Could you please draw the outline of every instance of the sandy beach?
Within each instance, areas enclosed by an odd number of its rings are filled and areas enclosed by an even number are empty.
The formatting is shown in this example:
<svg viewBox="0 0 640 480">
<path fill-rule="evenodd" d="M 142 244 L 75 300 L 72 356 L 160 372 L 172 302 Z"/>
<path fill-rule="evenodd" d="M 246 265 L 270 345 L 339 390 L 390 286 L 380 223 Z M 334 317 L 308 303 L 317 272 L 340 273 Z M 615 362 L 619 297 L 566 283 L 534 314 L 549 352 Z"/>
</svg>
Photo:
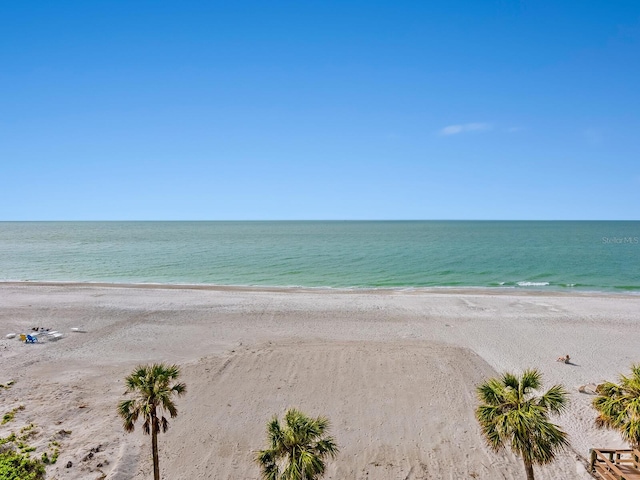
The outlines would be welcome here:
<svg viewBox="0 0 640 480">
<path fill-rule="evenodd" d="M 267 420 L 293 406 L 311 415 L 328 415 L 341 452 L 328 468 L 327 479 L 524 479 L 522 462 L 509 453 L 493 454 L 485 445 L 474 417 L 476 385 L 506 370 L 518 373 L 533 366 L 542 372 L 545 386 L 562 382 L 571 394 L 570 409 L 556 421 L 570 434 L 571 447 L 550 467 L 536 468 L 537 479 L 590 479 L 584 468 L 591 447 L 624 447 L 617 433 L 594 429 L 590 395 L 578 392 L 578 386 L 614 379 L 640 360 L 637 337 L 640 296 L 578 293 L 565 294 L 501 290 L 383 290 L 359 291 L 59 284 L 0 284 L 0 383 L 15 382 L 0 394 L 3 413 L 23 405 L 12 421 L 0 427 L 1 437 L 34 422 L 36 432 L 29 441 L 38 456 L 55 440 L 61 448 L 57 464 L 47 467 L 48 479 L 151 479 L 150 439 L 137 428 L 135 434 L 124 433 L 115 405 L 123 398 L 124 378 L 136 364 L 159 361 L 179 364 L 188 394 L 177 400 L 180 414 L 159 439 L 162 479 L 257 479 L 260 473 L 253 461 L 255 451 L 265 446 Z M 32 327 L 49 328 L 64 333 L 62 339 L 29 344 L 4 337 L 8 333 L 28 333 Z M 573 364 L 556 363 L 556 357 L 570 353 Z"/>
</svg>

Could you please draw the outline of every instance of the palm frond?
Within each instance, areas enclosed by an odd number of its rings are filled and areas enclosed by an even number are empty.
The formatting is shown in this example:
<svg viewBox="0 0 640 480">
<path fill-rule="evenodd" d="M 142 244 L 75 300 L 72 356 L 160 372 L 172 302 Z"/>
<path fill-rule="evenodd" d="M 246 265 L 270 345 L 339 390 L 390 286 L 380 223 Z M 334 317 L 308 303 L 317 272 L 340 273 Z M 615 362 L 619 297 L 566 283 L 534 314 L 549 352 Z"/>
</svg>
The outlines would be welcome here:
<svg viewBox="0 0 640 480">
<path fill-rule="evenodd" d="M 143 430 L 143 433 L 147 435 L 149 435 L 151 432 L 151 426 L 152 422 L 151 418 L 147 417 L 146 416 L 142 426 Z"/>
<path fill-rule="evenodd" d="M 165 418 L 167 417 L 162 416 L 160 420 L 160 426 L 159 430 L 161 430 L 164 434 L 169 428 L 169 424 L 167 419 Z"/>
<path fill-rule="evenodd" d="M 123 426 L 126 432 L 130 432 L 134 431 L 136 422 L 140 413 L 140 410 L 136 404 L 137 402 L 133 399 L 125 400 L 119 403 L 118 408 L 118 414 L 122 417 L 123 421 Z"/>
<path fill-rule="evenodd" d="M 598 387 L 597 391 L 598 395 L 593 401 L 592 405 L 598 413 L 594 423 L 600 428 L 608 428 L 618 430 L 624 439 L 635 447 L 640 446 L 640 364 L 633 364 L 631 368 L 631 376 L 620 375 L 618 384 L 611 382 L 606 382 Z"/>
<path fill-rule="evenodd" d="M 554 385 L 544 394 L 539 398 L 538 403 L 541 407 L 548 409 L 552 414 L 560 414 L 565 411 L 568 405 L 568 391 L 561 385 Z"/>
<path fill-rule="evenodd" d="M 521 386 L 523 390 L 527 393 L 531 390 L 536 390 L 540 388 L 541 384 L 541 375 L 539 371 L 535 369 L 529 369 L 524 371 L 521 378 Z"/>
<path fill-rule="evenodd" d="M 327 437 L 322 439 L 317 442 L 316 447 L 316 451 L 321 457 L 330 456 L 331 458 L 335 458 L 339 452 L 339 448 L 335 442 L 331 437 Z"/>
<path fill-rule="evenodd" d="M 176 384 L 170 389 L 179 396 L 181 396 L 185 394 L 186 392 L 186 385 L 183 383 L 180 383 Z"/>
<path fill-rule="evenodd" d="M 477 396 L 482 403 L 496 406 L 505 403 L 506 399 L 506 395 L 505 384 L 497 379 L 492 379 L 477 387 Z"/>
<path fill-rule="evenodd" d="M 501 382 L 505 387 L 509 387 L 517 391 L 520 387 L 520 381 L 517 376 L 507 372 L 503 374 Z"/>
<path fill-rule="evenodd" d="M 260 466 L 262 471 L 262 478 L 266 480 L 278 480 L 279 474 L 279 469 L 276 462 L 277 457 L 276 452 L 270 449 L 257 452 L 255 460 Z"/>
</svg>

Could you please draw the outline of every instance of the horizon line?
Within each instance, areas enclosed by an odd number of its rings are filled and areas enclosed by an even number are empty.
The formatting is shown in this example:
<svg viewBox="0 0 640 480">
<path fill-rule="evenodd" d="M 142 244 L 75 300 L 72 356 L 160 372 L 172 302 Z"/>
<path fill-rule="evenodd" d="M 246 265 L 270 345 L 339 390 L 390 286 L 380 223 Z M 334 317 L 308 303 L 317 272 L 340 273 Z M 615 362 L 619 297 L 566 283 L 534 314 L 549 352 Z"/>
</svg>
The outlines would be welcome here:
<svg viewBox="0 0 640 480">
<path fill-rule="evenodd" d="M 493 219 L 489 218 L 481 219 L 456 218 L 440 219 L 335 219 L 327 218 L 325 219 L 87 219 L 43 220 L 39 219 L 35 220 L 0 220 L 0 223 L 57 223 L 108 222 L 118 222 L 122 223 L 129 222 L 190 222 L 194 223 L 199 222 L 312 222 L 452 222 L 456 221 L 473 222 L 614 222 L 623 221 L 638 222 L 640 219 Z"/>
</svg>

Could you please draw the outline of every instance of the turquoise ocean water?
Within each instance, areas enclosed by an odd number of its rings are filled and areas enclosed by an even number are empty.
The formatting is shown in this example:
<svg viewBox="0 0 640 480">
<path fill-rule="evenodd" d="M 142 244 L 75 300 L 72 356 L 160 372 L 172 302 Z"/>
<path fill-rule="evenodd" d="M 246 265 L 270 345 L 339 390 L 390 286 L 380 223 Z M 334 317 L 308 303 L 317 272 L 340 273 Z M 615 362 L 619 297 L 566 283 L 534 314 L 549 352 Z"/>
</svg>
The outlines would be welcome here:
<svg viewBox="0 0 640 480">
<path fill-rule="evenodd" d="M 274 222 L 0 222 L 0 280 L 86 282 L 159 283 L 354 288 L 479 287 L 640 292 L 640 221 L 583 222 L 505 221 L 306 221 Z"/>
</svg>

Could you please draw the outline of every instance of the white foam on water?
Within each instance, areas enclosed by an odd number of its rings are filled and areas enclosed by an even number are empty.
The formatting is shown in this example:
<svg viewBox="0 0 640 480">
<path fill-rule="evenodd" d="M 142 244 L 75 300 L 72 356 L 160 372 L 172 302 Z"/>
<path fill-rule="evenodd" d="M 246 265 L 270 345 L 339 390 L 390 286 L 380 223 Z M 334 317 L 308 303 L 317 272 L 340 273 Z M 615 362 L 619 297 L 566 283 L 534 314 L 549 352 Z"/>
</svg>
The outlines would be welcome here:
<svg viewBox="0 0 640 480">
<path fill-rule="evenodd" d="M 549 284 L 549 282 L 536 282 L 520 281 L 522 282 L 517 282 L 517 285 L 520 286 L 524 287 L 529 286 L 548 286 Z"/>
</svg>

